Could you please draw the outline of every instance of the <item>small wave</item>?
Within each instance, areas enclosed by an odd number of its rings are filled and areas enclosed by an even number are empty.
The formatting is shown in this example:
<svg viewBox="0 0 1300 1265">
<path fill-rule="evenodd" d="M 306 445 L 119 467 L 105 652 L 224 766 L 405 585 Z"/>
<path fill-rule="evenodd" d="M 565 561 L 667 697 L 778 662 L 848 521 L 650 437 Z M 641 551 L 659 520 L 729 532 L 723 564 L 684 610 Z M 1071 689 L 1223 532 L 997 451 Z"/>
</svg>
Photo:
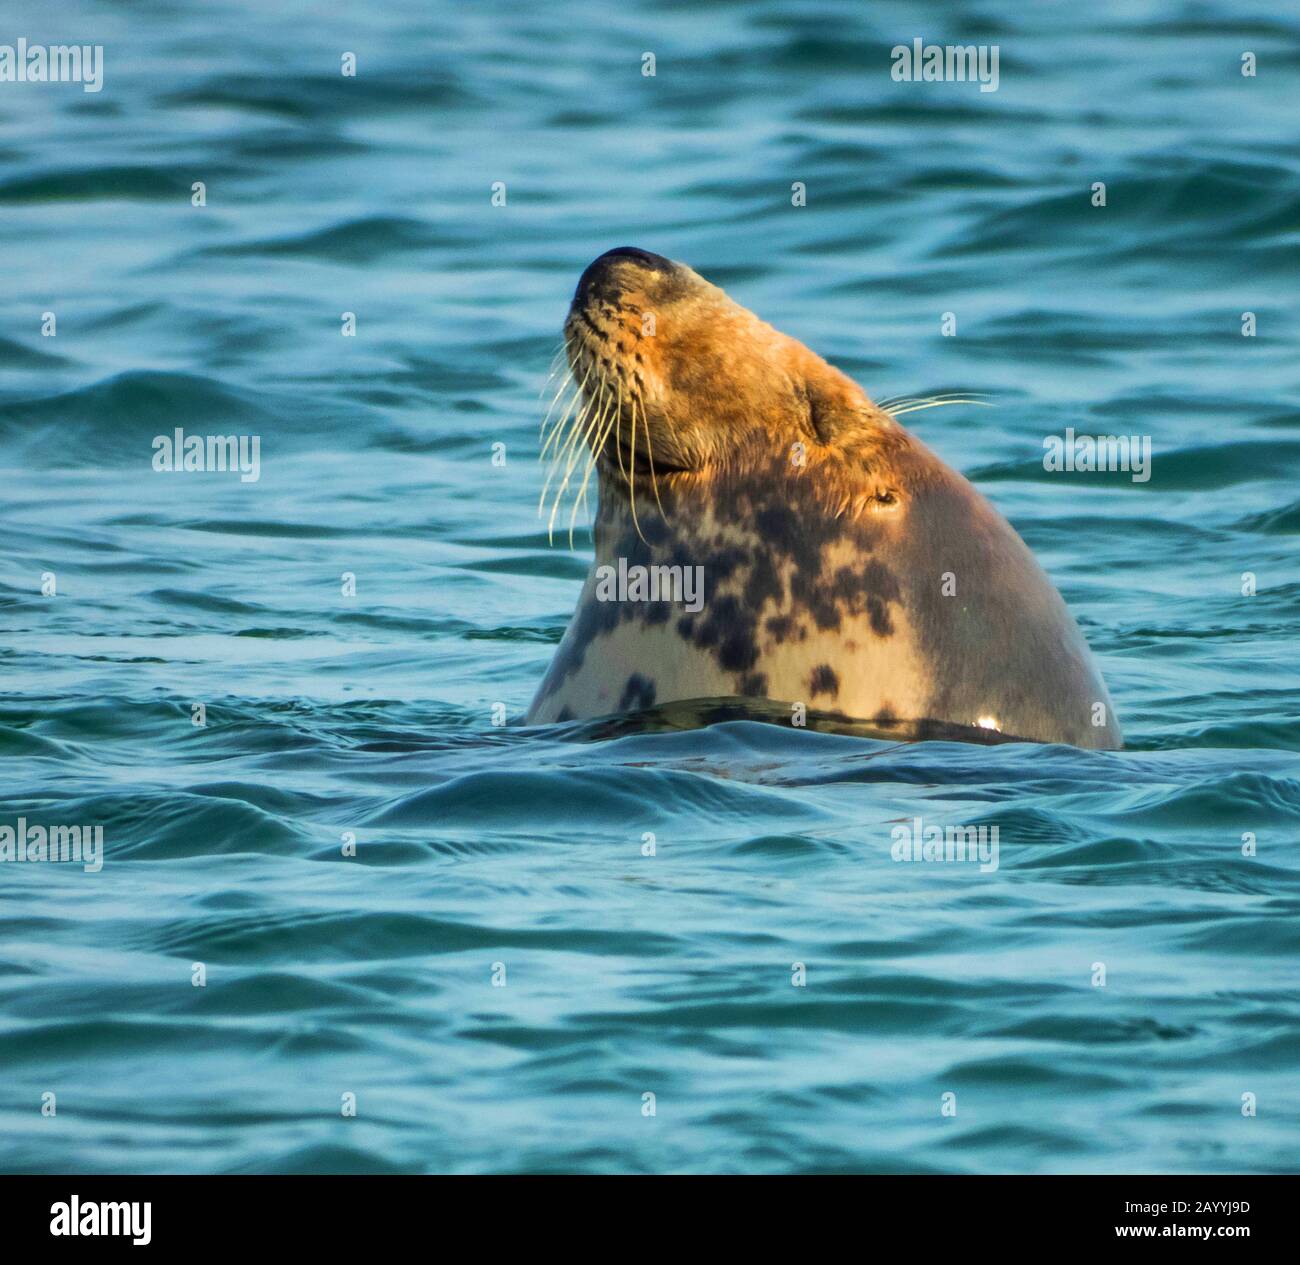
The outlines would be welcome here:
<svg viewBox="0 0 1300 1265">
<path fill-rule="evenodd" d="M 192 434 L 200 427 L 216 427 L 223 433 L 241 434 L 270 427 L 281 412 L 268 399 L 200 375 L 155 371 L 130 371 L 60 394 L 0 404 L 0 446 L 17 450 L 32 468 L 96 465 L 134 465 L 151 472 L 153 438 L 160 434 L 170 436 L 177 426 Z"/>
<path fill-rule="evenodd" d="M 231 256 L 279 256 L 316 258 L 335 263 L 365 264 L 395 253 L 427 250 L 439 244 L 439 238 L 429 225 L 413 218 L 396 216 L 370 216 L 356 219 L 302 234 L 248 242 L 230 243 L 204 248 L 203 254 Z"/>
</svg>

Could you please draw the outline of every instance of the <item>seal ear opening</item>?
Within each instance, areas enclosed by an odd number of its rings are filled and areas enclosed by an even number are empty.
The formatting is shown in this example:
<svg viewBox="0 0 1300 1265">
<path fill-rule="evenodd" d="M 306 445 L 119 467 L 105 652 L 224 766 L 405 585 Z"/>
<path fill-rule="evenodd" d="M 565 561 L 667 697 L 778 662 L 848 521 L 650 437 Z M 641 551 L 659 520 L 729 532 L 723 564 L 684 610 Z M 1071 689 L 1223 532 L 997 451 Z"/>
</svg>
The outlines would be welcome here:
<svg viewBox="0 0 1300 1265">
<path fill-rule="evenodd" d="M 838 428 L 835 424 L 834 409 L 824 397 L 810 387 L 808 391 L 809 421 L 814 435 L 819 443 L 825 445 L 832 440 Z"/>
<path fill-rule="evenodd" d="M 838 383 L 807 380 L 804 385 L 804 393 L 808 407 L 808 423 L 817 441 L 824 445 L 833 442 L 842 432 L 860 423 L 862 414 L 859 401 L 841 388 Z"/>
<path fill-rule="evenodd" d="M 895 429 L 889 416 L 874 406 L 854 381 L 830 365 L 821 365 L 818 372 L 811 373 L 805 378 L 800 392 L 807 406 L 807 427 L 818 443 L 824 445 L 841 444 L 880 437 L 881 433 Z"/>
</svg>

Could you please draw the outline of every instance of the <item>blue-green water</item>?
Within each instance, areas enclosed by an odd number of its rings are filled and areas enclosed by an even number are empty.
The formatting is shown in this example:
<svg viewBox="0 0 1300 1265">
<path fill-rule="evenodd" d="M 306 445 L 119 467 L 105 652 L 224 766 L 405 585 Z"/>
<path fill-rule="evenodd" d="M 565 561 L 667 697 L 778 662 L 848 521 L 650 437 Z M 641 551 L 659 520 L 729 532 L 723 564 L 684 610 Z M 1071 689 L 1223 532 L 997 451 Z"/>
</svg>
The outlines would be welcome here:
<svg viewBox="0 0 1300 1265">
<path fill-rule="evenodd" d="M 103 43 L 105 87 L 0 83 L 0 823 L 103 825 L 104 868 L 0 863 L 0 1167 L 6 1170 L 1272 1171 L 1300 1161 L 1300 733 L 1297 365 L 1297 18 L 1266 4 L 970 4 L 933 9 L 903 4 L 263 4 L 6 5 L 0 41 Z M 931 409 L 904 419 L 1010 517 L 1064 592 L 1107 675 L 1129 746 L 1116 755 L 1034 746 L 903 745 L 745 721 L 671 732 L 518 725 L 575 600 L 590 544 L 550 546 L 536 518 L 538 397 L 575 279 L 592 256 L 626 242 L 682 259 L 853 374 L 875 396 L 985 390 L 996 406 Z M 999 869 L 893 862 L 891 828 L 912 818 L 1000 828 Z M 1045 472 L 1041 440 L 1065 429 L 1151 436 L 1152 478 Z M 1000 87 L 891 81 L 889 48 L 912 40 L 999 45 Z M 151 440 L 175 429 L 260 436 L 261 478 L 153 471 Z"/>
</svg>

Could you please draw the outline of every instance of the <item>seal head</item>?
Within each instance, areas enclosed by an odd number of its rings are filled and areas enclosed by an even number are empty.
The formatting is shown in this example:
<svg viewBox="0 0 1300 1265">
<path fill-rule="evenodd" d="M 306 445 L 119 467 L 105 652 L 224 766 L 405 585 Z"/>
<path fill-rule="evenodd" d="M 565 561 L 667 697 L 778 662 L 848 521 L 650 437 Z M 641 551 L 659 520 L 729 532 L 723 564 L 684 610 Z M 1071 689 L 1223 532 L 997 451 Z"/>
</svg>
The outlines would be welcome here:
<svg viewBox="0 0 1300 1265">
<path fill-rule="evenodd" d="M 598 716 L 686 699 L 761 698 L 879 724 L 903 723 L 1099 748 L 1122 745 L 1110 700 L 1074 619 L 1022 540 L 990 503 L 846 376 L 798 341 L 774 329 L 684 264 L 630 246 L 601 255 L 581 275 L 564 328 L 571 399 L 551 428 L 543 451 L 553 451 L 551 524 L 565 494 L 576 487 L 575 516 L 593 470 L 599 487 L 594 559 L 576 611 L 529 711 L 529 723 Z"/>
</svg>

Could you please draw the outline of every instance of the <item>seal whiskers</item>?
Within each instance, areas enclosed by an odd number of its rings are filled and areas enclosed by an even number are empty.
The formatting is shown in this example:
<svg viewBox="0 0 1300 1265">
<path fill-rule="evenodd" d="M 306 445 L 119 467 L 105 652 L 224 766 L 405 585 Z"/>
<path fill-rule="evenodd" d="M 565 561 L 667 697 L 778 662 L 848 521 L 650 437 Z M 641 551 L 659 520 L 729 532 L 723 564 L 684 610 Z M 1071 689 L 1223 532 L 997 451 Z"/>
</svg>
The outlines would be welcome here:
<svg viewBox="0 0 1300 1265">
<path fill-rule="evenodd" d="M 636 532 L 642 543 L 646 543 L 644 534 L 641 529 L 636 509 L 636 483 L 635 476 L 637 439 L 636 432 L 636 413 L 633 407 L 629 426 L 631 440 L 629 462 L 628 488 L 632 519 Z"/>
<path fill-rule="evenodd" d="M 911 412 L 932 408 L 953 405 L 968 404 L 989 407 L 995 406 L 991 401 L 970 397 L 957 396 L 953 398 L 923 397 L 902 399 L 886 408 L 885 411 L 895 418 Z"/>
<path fill-rule="evenodd" d="M 618 400 L 614 412 L 605 423 L 591 446 L 591 450 L 588 455 L 581 487 L 578 496 L 575 500 L 571 516 L 569 535 L 569 548 L 573 549 L 573 540 L 574 528 L 579 507 L 585 503 L 590 476 L 595 467 L 611 429 L 621 412 L 621 384 L 620 382 Z"/>
<path fill-rule="evenodd" d="M 564 436 L 555 448 L 539 500 L 538 514 L 541 515 L 550 486 L 562 460 L 562 455 L 580 432 L 583 420 L 594 405 L 594 399 L 585 394 L 586 383 L 590 376 L 590 368 L 561 419 L 555 424 L 542 449 L 541 459 L 545 459 L 547 452 L 559 437 Z"/>
<path fill-rule="evenodd" d="M 564 461 L 567 455 L 567 463 L 563 479 L 555 494 L 548 526 L 548 540 L 552 540 L 554 523 L 565 491 L 569 484 L 580 454 L 583 450 L 578 443 L 579 435 L 585 445 L 604 418 L 609 408 L 608 394 L 602 376 L 598 383 L 600 393 L 593 396 L 591 402 L 572 429 L 572 435 L 567 441 L 557 461 Z"/>
<path fill-rule="evenodd" d="M 655 499 L 661 515 L 665 515 L 659 492 L 657 476 L 655 470 L 653 451 L 653 443 L 649 426 L 648 419 L 642 409 L 642 418 L 646 440 L 648 458 L 650 467 L 652 487 L 654 492 Z M 633 432 L 635 436 L 636 398 L 633 396 Z"/>
<path fill-rule="evenodd" d="M 586 380 L 589 374 L 585 376 L 581 383 L 576 383 L 576 376 L 570 370 L 570 381 L 574 381 L 576 385 L 573 397 L 565 407 L 564 411 L 547 436 L 541 452 L 543 459 L 558 437 L 563 433 L 573 414 L 574 409 L 581 405 L 583 409 L 590 403 L 585 396 Z"/>
<path fill-rule="evenodd" d="M 581 400 L 581 393 L 571 375 L 561 386 L 560 391 L 548 411 L 548 416 L 543 422 L 543 429 L 540 436 L 542 441 L 538 461 L 544 461 L 556 437 L 567 423 L 570 413 Z M 571 386 L 574 393 L 548 433 L 545 428 L 549 421 L 549 417 L 559 400 L 559 396 Z"/>
<path fill-rule="evenodd" d="M 569 529 L 569 548 L 573 549 L 573 539 L 578 511 L 585 501 L 590 475 L 595 466 L 598 455 L 617 413 L 616 407 L 612 412 L 607 404 L 594 430 L 594 438 L 588 442 L 582 483 L 578 495 L 574 500 L 571 513 Z"/>
</svg>

